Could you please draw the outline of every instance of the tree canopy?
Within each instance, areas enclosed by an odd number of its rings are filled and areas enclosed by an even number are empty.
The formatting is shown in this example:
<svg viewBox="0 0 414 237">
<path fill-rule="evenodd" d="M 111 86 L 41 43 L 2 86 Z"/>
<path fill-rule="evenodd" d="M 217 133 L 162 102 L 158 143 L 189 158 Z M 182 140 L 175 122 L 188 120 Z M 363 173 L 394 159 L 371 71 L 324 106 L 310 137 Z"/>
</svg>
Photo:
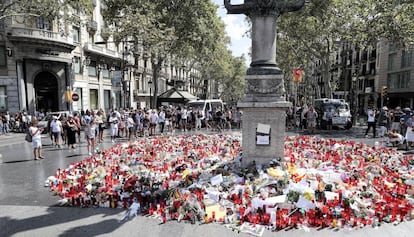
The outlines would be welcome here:
<svg viewBox="0 0 414 237">
<path fill-rule="evenodd" d="M 14 0 L 10 1 L 0 1 L 0 19 L 11 16 L 19 15 L 26 16 L 30 15 L 35 16 L 41 16 L 45 18 L 50 20 L 54 20 L 64 18 L 69 19 L 70 15 L 61 14 L 61 11 L 70 7 L 77 10 L 81 11 L 87 15 L 91 14 L 93 8 L 92 1 L 88 0 Z"/>
<path fill-rule="evenodd" d="M 102 13 L 106 22 L 107 29 L 107 33 L 117 40 L 134 38 L 137 42 L 137 47 L 143 47 L 145 52 L 150 56 L 152 65 L 154 85 L 154 95 L 158 94 L 158 81 L 159 71 L 166 60 L 170 59 L 173 65 L 178 66 L 185 64 L 187 66 L 193 66 L 197 64 L 197 68 L 202 68 L 203 78 L 214 79 L 210 73 L 214 70 L 205 69 L 213 65 L 217 66 L 221 63 L 225 63 L 220 59 L 228 57 L 219 56 L 222 51 L 222 47 L 228 43 L 228 38 L 225 37 L 224 26 L 216 14 L 217 6 L 210 1 L 200 0 L 187 1 L 183 0 L 161 0 L 157 1 L 147 0 L 104 0 L 105 7 Z M 153 96 L 153 104 L 156 104 L 156 96 Z"/>
<path fill-rule="evenodd" d="M 303 9 L 299 12 L 285 14 L 278 18 L 278 51 L 277 55 L 283 55 L 283 57 L 277 56 L 278 62 L 286 72 L 292 72 L 293 68 L 313 62 L 320 61 L 320 74 L 324 82 L 324 88 L 321 88 L 328 97 L 330 97 L 335 86 L 331 81 L 330 66 L 332 64 L 331 53 L 335 48 L 335 43 L 339 40 L 346 40 L 361 49 L 370 45 L 375 45 L 379 40 L 384 39 L 397 43 L 401 46 L 406 47 L 411 46 L 414 41 L 414 21 L 411 19 L 414 14 L 414 1 L 410 0 L 368 0 L 364 1 L 354 0 L 309 0 Z"/>
</svg>

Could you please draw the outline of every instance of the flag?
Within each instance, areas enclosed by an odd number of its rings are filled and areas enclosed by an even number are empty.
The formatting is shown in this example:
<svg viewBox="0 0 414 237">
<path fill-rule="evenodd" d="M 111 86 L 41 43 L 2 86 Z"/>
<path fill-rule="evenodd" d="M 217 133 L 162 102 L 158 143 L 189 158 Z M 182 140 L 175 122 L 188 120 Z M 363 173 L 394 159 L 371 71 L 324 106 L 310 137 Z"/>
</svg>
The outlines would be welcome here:
<svg viewBox="0 0 414 237">
<path fill-rule="evenodd" d="M 299 68 L 298 69 L 294 69 L 293 72 L 293 81 L 297 83 L 298 83 L 302 82 L 303 70 Z"/>
</svg>

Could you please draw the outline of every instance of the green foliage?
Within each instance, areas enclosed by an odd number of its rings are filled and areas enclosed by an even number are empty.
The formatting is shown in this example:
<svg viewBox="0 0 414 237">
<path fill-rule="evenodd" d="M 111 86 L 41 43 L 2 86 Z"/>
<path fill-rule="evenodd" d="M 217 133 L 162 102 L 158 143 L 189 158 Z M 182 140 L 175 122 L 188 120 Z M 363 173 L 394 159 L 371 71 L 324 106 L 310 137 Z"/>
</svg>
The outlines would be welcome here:
<svg viewBox="0 0 414 237">
<path fill-rule="evenodd" d="M 144 50 L 149 54 L 152 59 L 156 58 L 158 60 L 152 60 L 152 68 L 155 69 L 153 74 L 154 86 L 154 94 L 158 93 L 157 83 L 158 79 L 158 75 L 156 71 L 160 69 L 162 64 L 168 56 L 173 56 L 173 62 L 176 66 L 185 64 L 192 66 L 197 65 L 201 70 L 203 79 L 221 81 L 225 76 L 228 78 L 229 73 L 212 73 L 228 68 L 231 61 L 231 54 L 225 50 L 225 45 L 230 41 L 225 36 L 224 26 L 216 14 L 217 6 L 210 1 L 200 0 L 187 1 L 183 0 L 161 0 L 157 1 L 147 0 L 103 0 L 106 6 L 102 13 L 106 21 L 107 31 L 106 36 L 112 35 L 114 39 L 118 39 L 135 38 L 139 44 L 144 45 Z"/>
<path fill-rule="evenodd" d="M 310 0 L 301 11 L 285 14 L 278 18 L 278 34 L 277 61 L 285 72 L 291 74 L 293 68 L 313 62 L 317 60 L 321 62 L 320 71 L 326 88 L 322 88 L 328 97 L 332 93 L 334 82 L 331 82 L 330 67 L 332 63 L 330 56 L 335 47 L 334 43 L 339 40 L 345 40 L 362 48 L 374 44 L 381 39 L 387 39 L 402 46 L 409 47 L 414 41 L 414 21 L 411 19 L 414 14 L 414 5 L 412 0 L 367 0 L 363 1 L 355 0 Z M 309 76 L 309 72 L 304 72 Z"/>
<path fill-rule="evenodd" d="M 6 17 L 16 15 L 26 15 L 41 16 L 45 18 L 50 20 L 54 20 L 63 18 L 66 19 L 70 19 L 68 15 L 60 14 L 69 8 L 76 9 L 83 13 L 87 15 L 91 15 L 93 8 L 91 0 L 15 0 L 13 1 L 1 1 L 0 6 L 0 19 Z"/>
</svg>

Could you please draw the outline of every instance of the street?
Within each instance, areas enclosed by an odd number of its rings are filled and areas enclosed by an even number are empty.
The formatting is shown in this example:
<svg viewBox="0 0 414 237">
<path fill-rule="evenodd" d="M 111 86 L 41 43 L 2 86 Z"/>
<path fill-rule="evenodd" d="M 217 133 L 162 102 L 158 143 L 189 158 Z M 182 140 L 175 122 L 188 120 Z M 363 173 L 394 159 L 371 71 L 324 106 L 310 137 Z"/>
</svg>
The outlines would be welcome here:
<svg viewBox="0 0 414 237">
<path fill-rule="evenodd" d="M 84 159 L 87 155 L 86 144 L 84 140 L 75 150 L 53 148 L 50 139 L 44 134 L 43 140 L 45 160 L 34 161 L 31 144 L 24 141 L 24 134 L 0 135 L 0 236 L 167 236 L 250 236 L 247 234 L 234 232 L 219 224 L 193 225 L 184 222 L 170 221 L 160 226 L 158 220 L 143 216 L 139 216 L 129 221 L 121 221 L 125 214 L 124 209 L 60 207 L 57 205 L 58 197 L 54 196 L 44 184 L 46 179 L 55 173 L 58 168 L 64 168 L 75 162 Z M 412 236 L 411 231 L 414 227 L 414 222 L 407 222 L 397 225 L 387 224 L 375 229 L 370 227 L 350 230 L 345 228 L 338 231 L 330 229 L 324 229 L 319 231 L 315 229 L 305 230 L 301 229 L 275 232 L 265 231 L 263 236 L 315 236 L 365 236 Z M 316 136 L 330 137 L 336 139 L 342 139 L 360 141 L 372 145 L 377 141 L 382 142 L 384 138 L 373 139 L 364 137 L 365 128 L 357 127 L 350 130 L 340 130 L 329 132 L 325 131 L 317 132 Z M 108 136 L 100 146 L 102 150 L 108 148 L 112 145 Z M 303 134 L 296 131 L 288 131 L 287 135 Z"/>
</svg>

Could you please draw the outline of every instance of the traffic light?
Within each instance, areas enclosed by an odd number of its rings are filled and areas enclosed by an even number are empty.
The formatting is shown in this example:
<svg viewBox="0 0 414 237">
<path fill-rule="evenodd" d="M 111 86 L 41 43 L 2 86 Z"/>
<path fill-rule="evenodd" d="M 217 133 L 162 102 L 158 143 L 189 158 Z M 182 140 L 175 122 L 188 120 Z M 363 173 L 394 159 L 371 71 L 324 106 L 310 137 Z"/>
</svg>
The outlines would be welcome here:
<svg viewBox="0 0 414 237">
<path fill-rule="evenodd" d="M 388 90 L 387 86 L 383 86 L 381 92 L 381 96 L 383 96 L 383 97 L 387 96 L 388 91 L 386 90 Z"/>
</svg>

